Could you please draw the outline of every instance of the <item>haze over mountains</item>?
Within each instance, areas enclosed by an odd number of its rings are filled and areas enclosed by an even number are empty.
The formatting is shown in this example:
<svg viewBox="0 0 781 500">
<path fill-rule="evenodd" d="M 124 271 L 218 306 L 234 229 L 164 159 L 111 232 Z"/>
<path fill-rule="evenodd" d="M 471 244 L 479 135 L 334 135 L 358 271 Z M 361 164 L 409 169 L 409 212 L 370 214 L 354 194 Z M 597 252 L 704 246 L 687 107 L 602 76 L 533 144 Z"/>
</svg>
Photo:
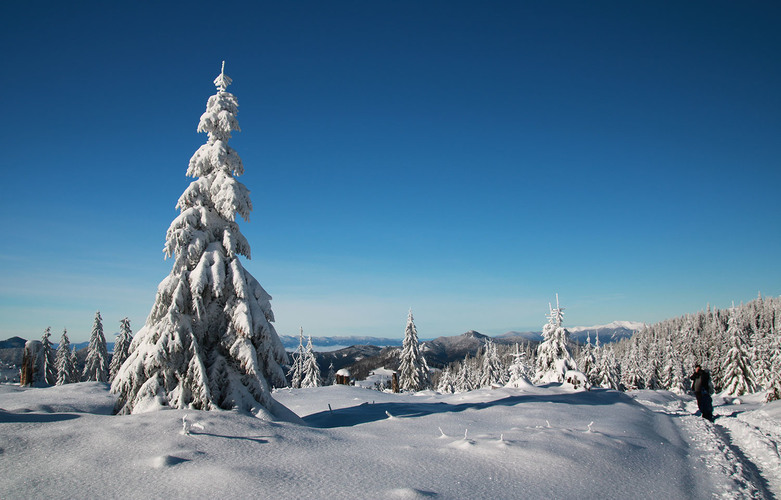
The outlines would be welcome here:
<svg viewBox="0 0 781 500">
<path fill-rule="evenodd" d="M 619 341 L 624 338 L 628 338 L 645 326 L 643 323 L 628 321 L 615 321 L 608 324 L 586 327 L 576 327 L 568 328 L 572 340 L 582 344 L 590 335 L 591 343 L 595 341 L 597 332 L 602 343 Z M 312 337 L 312 342 L 316 351 L 330 351 L 358 345 L 372 345 L 380 347 L 398 347 L 402 345 L 403 338 L 386 338 L 367 336 L 332 336 L 330 337 Z M 537 342 L 542 340 L 541 331 L 510 331 L 492 338 L 499 343 L 512 343 L 520 341 L 530 341 Z M 299 343 L 299 336 L 280 335 L 283 344 L 287 350 L 295 350 Z M 425 344 L 438 341 L 442 343 L 442 339 L 459 339 L 465 335 L 476 334 L 483 337 L 488 337 L 473 330 L 460 335 L 439 337 L 435 339 L 420 339 Z"/>
</svg>

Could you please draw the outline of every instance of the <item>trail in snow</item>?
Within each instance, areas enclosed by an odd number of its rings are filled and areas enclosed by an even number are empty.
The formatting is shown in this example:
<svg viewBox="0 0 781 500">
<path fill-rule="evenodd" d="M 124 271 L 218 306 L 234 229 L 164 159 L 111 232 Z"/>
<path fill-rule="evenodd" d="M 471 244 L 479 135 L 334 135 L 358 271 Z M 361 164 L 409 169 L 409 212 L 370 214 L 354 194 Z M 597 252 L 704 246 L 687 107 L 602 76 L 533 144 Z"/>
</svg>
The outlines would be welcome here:
<svg viewBox="0 0 781 500">
<path fill-rule="evenodd" d="M 636 400 L 656 412 L 671 415 L 681 431 L 692 443 L 692 458 L 710 471 L 723 498 L 735 498 L 736 491 L 744 498 L 761 498 L 772 499 L 781 494 L 781 457 L 778 452 L 781 439 L 781 430 L 778 425 L 764 410 L 744 412 L 758 408 L 745 406 L 741 409 L 732 405 L 720 405 L 714 410 L 717 417 L 715 424 L 707 421 L 698 415 L 696 401 L 690 398 L 682 399 L 669 393 L 642 391 L 635 396 Z"/>
</svg>

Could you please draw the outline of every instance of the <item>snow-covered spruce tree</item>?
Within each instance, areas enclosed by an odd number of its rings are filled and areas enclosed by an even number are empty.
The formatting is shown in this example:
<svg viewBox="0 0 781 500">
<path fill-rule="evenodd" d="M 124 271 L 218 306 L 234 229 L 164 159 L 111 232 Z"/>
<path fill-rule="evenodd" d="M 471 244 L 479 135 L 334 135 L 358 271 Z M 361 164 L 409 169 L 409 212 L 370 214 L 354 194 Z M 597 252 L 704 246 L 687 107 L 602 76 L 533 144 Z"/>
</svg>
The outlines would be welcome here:
<svg viewBox="0 0 781 500">
<path fill-rule="evenodd" d="M 674 348 L 672 338 L 668 336 L 666 343 L 666 350 L 664 365 L 662 371 L 662 377 L 661 381 L 662 387 L 674 393 L 681 394 L 686 391 L 685 384 L 685 378 L 682 365 L 678 351 Z"/>
<path fill-rule="evenodd" d="M 96 314 L 90 339 L 82 379 L 85 381 L 90 381 L 107 382 L 109 374 L 109 359 L 106 342 L 103 331 L 102 319 L 99 310 Z"/>
<path fill-rule="evenodd" d="M 597 379 L 595 385 L 602 388 L 609 389 L 619 390 L 621 386 L 619 370 L 618 364 L 616 360 L 614 351 L 612 346 L 604 346 L 601 349 Z"/>
<path fill-rule="evenodd" d="M 774 319 L 775 326 L 772 327 L 771 334 L 772 339 L 771 348 L 773 352 L 771 359 L 771 374 L 767 384 L 767 392 L 764 401 L 769 402 L 781 399 L 781 328 L 778 326 L 781 325 L 781 315 L 777 315 Z"/>
<path fill-rule="evenodd" d="M 496 385 L 501 386 L 507 383 L 506 370 L 498 354 L 497 347 L 489 338 L 485 345 L 480 377 L 480 387 L 490 387 Z"/>
<path fill-rule="evenodd" d="M 744 326 L 741 320 L 739 311 L 734 311 L 729 320 L 727 332 L 730 338 L 730 349 L 725 360 L 723 369 L 724 377 L 724 394 L 732 396 L 738 396 L 749 393 L 753 393 L 756 389 L 756 378 L 751 365 L 750 356 L 746 344 Z"/>
<path fill-rule="evenodd" d="M 399 386 L 402 391 L 417 391 L 425 389 L 429 384 L 429 369 L 426 361 L 421 352 L 416 329 L 411 309 L 410 310 L 408 316 L 402 348 L 400 356 L 399 375 Z"/>
<path fill-rule="evenodd" d="M 287 364 L 287 354 L 272 324 L 274 320 L 269 295 L 252 275 L 244 269 L 239 256 L 250 257 L 250 246 L 236 222 L 236 214 L 247 220 L 252 208 L 248 189 L 234 177 L 244 173 L 240 157 L 227 143 L 233 131 L 239 131 L 237 98 L 225 90 L 232 80 L 223 71 L 215 80 L 218 92 L 209 98 L 205 112 L 200 119 L 197 131 L 208 133 L 208 141 L 191 157 L 187 174 L 196 178 L 180 197 L 177 207 L 182 213 L 171 223 L 166 236 L 165 254 L 174 260 L 172 271 L 160 284 L 152 311 L 132 342 L 130 355 L 119 371 L 112 385 L 112 392 L 119 394 L 115 412 L 124 414 L 160 406 L 209 410 L 219 408 L 249 411 L 257 415 L 274 405 L 269 385 L 286 386 L 282 365 Z"/>
<path fill-rule="evenodd" d="M 450 394 L 455 392 L 455 382 L 449 365 L 444 368 L 444 369 L 441 373 L 437 387 L 437 392 L 444 394 Z"/>
<path fill-rule="evenodd" d="M 42 335 L 41 348 L 38 354 L 37 361 L 36 376 L 38 383 L 49 385 L 55 385 L 57 381 L 57 372 L 55 358 L 55 352 L 49 339 L 51 334 L 51 328 L 47 327 Z"/>
<path fill-rule="evenodd" d="M 588 332 L 585 346 L 581 350 L 577 362 L 578 366 L 588 378 L 589 382 L 593 385 L 596 385 L 597 363 L 594 346 L 591 344 L 590 335 Z"/>
<path fill-rule="evenodd" d="M 520 350 L 519 346 L 516 342 L 513 357 L 513 361 L 509 368 L 509 379 L 507 383 L 507 387 L 521 388 L 530 383 L 529 378 L 529 368 L 526 362 L 526 353 Z"/>
<path fill-rule="evenodd" d="M 60 342 L 58 346 L 55 358 L 55 363 L 57 370 L 57 376 L 56 385 L 62 385 L 77 382 L 79 378 L 75 363 L 75 357 L 72 351 L 66 329 L 64 329 Z"/>
<path fill-rule="evenodd" d="M 301 382 L 301 387 L 305 388 L 318 387 L 322 385 L 321 380 L 320 371 L 313 348 L 311 336 L 309 336 L 304 359 L 303 368 L 303 379 Z"/>
<path fill-rule="evenodd" d="M 130 322 L 128 318 L 125 318 L 120 321 L 120 332 L 114 346 L 114 350 L 109 369 L 110 376 L 109 381 L 112 383 L 120 368 L 129 355 L 130 346 L 132 342 L 132 332 L 130 326 Z"/>
<path fill-rule="evenodd" d="M 562 325 L 564 308 L 560 307 L 557 294 L 556 293 L 557 308 L 550 307 L 549 321 L 543 328 L 543 342 L 537 347 L 537 363 L 534 383 L 564 383 L 565 375 L 568 370 L 576 370 L 577 366 L 568 347 L 569 333 Z"/>
<path fill-rule="evenodd" d="M 454 392 L 468 392 L 476 388 L 473 366 L 474 362 L 467 353 L 464 359 L 461 363 L 454 377 Z"/>
<path fill-rule="evenodd" d="M 300 330 L 299 341 L 299 345 L 295 353 L 291 356 L 292 362 L 288 371 L 288 375 L 290 379 L 290 387 L 295 388 L 301 388 L 304 375 L 304 358 L 303 333 L 303 329 L 301 326 Z"/>
<path fill-rule="evenodd" d="M 327 386 L 333 385 L 337 382 L 336 381 L 335 369 L 333 363 L 332 361 L 329 365 L 328 373 L 324 382 L 324 385 Z"/>
</svg>

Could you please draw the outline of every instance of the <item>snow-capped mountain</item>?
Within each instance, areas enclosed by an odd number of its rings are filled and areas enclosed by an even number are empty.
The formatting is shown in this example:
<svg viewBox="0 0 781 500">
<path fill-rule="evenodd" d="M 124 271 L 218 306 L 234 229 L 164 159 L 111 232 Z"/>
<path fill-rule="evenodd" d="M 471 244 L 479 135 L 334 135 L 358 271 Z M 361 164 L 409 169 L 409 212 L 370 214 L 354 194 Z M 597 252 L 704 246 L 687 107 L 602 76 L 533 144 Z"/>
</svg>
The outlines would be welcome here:
<svg viewBox="0 0 781 500">
<path fill-rule="evenodd" d="M 629 338 L 635 333 L 641 330 L 645 327 L 644 323 L 629 321 L 614 321 L 606 325 L 566 327 L 570 334 L 571 340 L 583 345 L 590 336 L 592 345 L 595 341 L 598 332 L 600 343 L 607 343 L 616 342 L 625 338 Z M 520 340 L 538 342 L 543 340 L 541 332 L 525 332 L 511 331 L 496 337 L 497 340 L 510 341 L 516 341 Z"/>
<path fill-rule="evenodd" d="M 628 321 L 615 321 L 605 325 L 600 325 L 588 327 L 578 327 L 568 328 L 571 338 L 580 343 L 585 343 L 589 336 L 593 344 L 598 333 L 601 344 L 619 341 L 625 338 L 629 338 L 635 333 L 641 330 L 646 326 L 644 323 Z"/>
</svg>

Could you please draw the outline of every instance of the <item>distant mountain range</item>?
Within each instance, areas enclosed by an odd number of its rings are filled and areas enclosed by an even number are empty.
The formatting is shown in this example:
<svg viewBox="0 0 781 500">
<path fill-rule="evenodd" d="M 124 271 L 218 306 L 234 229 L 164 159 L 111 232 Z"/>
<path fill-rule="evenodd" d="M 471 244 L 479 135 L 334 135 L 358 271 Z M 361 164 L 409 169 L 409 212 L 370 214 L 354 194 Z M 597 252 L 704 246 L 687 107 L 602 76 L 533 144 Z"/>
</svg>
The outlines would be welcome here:
<svg viewBox="0 0 781 500">
<path fill-rule="evenodd" d="M 627 321 L 615 321 L 609 324 L 586 327 L 577 327 L 567 328 L 573 341 L 584 344 L 589 337 L 593 345 L 598 334 L 601 343 L 612 343 L 630 337 L 645 326 L 643 323 Z M 352 346 L 401 347 L 403 338 L 386 338 L 366 336 L 335 336 L 333 337 L 312 337 L 313 348 L 317 351 L 332 351 Z M 454 344 L 474 343 L 464 338 L 477 338 L 484 339 L 489 337 L 475 331 L 471 331 L 461 335 L 446 337 L 440 337 L 430 340 L 421 340 L 425 344 L 430 344 L 431 351 L 437 351 L 442 344 L 456 343 Z M 527 341 L 538 342 L 542 340 L 541 332 L 529 331 L 525 332 L 511 331 L 491 338 L 498 343 L 514 343 L 520 341 Z M 280 339 L 287 350 L 295 350 L 299 344 L 299 336 L 280 335 Z M 458 345 L 452 346 L 458 351 Z M 452 341 L 448 341 L 444 339 L 457 339 Z M 308 342 L 305 336 L 304 345 Z"/>
</svg>

